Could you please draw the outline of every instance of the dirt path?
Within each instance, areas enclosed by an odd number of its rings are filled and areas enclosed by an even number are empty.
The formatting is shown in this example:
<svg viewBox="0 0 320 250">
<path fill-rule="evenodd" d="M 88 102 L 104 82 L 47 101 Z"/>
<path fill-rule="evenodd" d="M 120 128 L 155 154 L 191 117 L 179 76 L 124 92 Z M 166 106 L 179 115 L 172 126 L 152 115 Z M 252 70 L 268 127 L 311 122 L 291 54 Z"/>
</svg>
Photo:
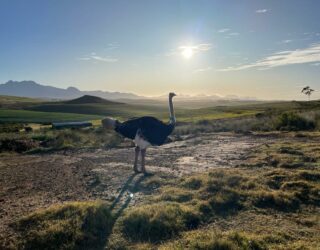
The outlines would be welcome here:
<svg viewBox="0 0 320 250">
<path fill-rule="evenodd" d="M 121 204 L 131 192 L 135 191 L 140 182 L 147 178 L 142 175 L 134 175 L 132 169 L 134 153 L 133 148 L 107 149 L 69 151 L 43 155 L 20 155 L 0 156 L 0 217 L 1 221 L 0 228 L 0 242 L 13 235 L 13 231 L 7 226 L 18 218 L 41 207 L 47 207 L 52 204 L 67 201 L 95 199 L 101 199 L 108 200 Z M 155 148 L 148 149 L 146 158 L 147 170 L 156 175 L 164 174 L 172 177 L 207 171 L 213 168 L 222 167 L 233 167 L 243 162 L 251 149 L 265 143 L 266 138 L 249 135 L 249 136 L 229 134 L 206 134 L 194 136 L 185 136 L 182 141 L 177 141 Z M 132 200 L 133 204 L 142 199 L 143 195 L 137 192 Z"/>
</svg>

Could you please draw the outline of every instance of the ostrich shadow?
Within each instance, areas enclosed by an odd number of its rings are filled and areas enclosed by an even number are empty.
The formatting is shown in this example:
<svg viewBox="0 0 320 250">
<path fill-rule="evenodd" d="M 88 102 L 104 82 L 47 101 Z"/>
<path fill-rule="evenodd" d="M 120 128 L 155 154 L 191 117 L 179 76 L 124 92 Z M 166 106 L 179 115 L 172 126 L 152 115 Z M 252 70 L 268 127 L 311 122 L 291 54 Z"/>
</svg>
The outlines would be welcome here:
<svg viewBox="0 0 320 250">
<path fill-rule="evenodd" d="M 122 202 L 121 202 L 123 197 L 127 191 L 131 191 L 133 193 L 137 190 L 139 190 L 139 186 L 142 181 L 148 177 L 144 175 L 142 175 L 138 178 L 136 180 L 132 186 L 132 183 L 135 178 L 135 177 L 139 175 L 139 173 L 133 173 L 126 181 L 123 185 L 118 195 L 112 203 L 109 208 L 111 212 L 112 216 L 112 222 L 110 228 L 109 233 L 105 235 L 105 237 L 103 241 L 105 243 L 98 249 L 107 249 L 109 237 L 118 219 L 123 213 L 124 211 L 128 206 L 133 198 L 134 197 L 132 197 L 128 195 L 126 199 Z"/>
<path fill-rule="evenodd" d="M 140 183 L 148 177 L 144 175 L 142 175 L 137 179 L 133 185 L 130 185 L 134 179 L 138 174 L 139 173 L 135 173 L 131 175 L 125 183 L 119 193 L 117 197 L 113 202 L 110 207 L 110 209 L 113 213 L 119 202 L 120 204 L 121 199 L 127 191 L 130 191 L 132 193 L 136 192 L 139 188 Z M 127 208 L 131 201 L 133 197 L 129 196 L 128 196 L 121 206 L 120 206 L 116 212 L 115 212 L 113 217 L 115 221 L 122 215 L 123 211 Z"/>
</svg>

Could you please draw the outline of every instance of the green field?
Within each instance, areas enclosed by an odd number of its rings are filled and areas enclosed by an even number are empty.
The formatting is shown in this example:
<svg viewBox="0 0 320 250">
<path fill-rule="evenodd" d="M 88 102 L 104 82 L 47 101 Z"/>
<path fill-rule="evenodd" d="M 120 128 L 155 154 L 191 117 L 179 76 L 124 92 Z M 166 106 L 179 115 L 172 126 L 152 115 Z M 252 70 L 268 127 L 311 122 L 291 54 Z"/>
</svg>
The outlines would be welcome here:
<svg viewBox="0 0 320 250">
<path fill-rule="evenodd" d="M 42 112 L 23 110 L 11 110 L 1 109 L 0 112 L 0 122 L 12 122 L 35 123 L 47 123 L 63 121 L 81 121 L 101 119 L 101 116 L 95 115 L 74 114 L 70 113 Z"/>
<path fill-rule="evenodd" d="M 148 116 L 154 116 L 165 121 L 169 118 L 167 103 L 148 100 L 143 105 L 143 102 L 132 104 L 117 102 L 112 102 L 98 98 L 88 103 L 86 98 L 82 97 L 71 101 L 56 101 L 46 102 L 36 99 L 16 97 L 0 96 L 0 122 L 26 122 L 42 123 L 62 121 L 77 121 L 101 119 L 101 117 L 108 116 L 116 118 L 120 120 L 125 120 L 133 117 Z M 270 112 L 277 113 L 287 111 L 317 111 L 320 107 L 320 101 L 302 102 L 293 101 L 289 102 L 238 102 L 226 102 L 224 106 L 216 106 L 201 108 L 184 108 L 180 105 L 176 105 L 175 110 L 177 121 L 182 122 L 197 122 L 203 120 L 210 120 L 253 116 L 258 113 Z M 193 106 L 191 105 L 184 105 L 187 107 Z"/>
</svg>

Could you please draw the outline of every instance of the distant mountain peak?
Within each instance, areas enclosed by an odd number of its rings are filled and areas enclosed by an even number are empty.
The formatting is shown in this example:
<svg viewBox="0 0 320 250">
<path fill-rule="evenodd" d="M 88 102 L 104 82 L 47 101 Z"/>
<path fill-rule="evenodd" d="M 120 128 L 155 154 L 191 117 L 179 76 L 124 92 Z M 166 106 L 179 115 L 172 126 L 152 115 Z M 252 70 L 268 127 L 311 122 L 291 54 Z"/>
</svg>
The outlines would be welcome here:
<svg viewBox="0 0 320 250">
<path fill-rule="evenodd" d="M 18 81 L 10 80 L 6 82 L 5 84 L 10 85 L 17 84 L 21 84 L 36 85 L 41 85 L 31 80 Z"/>
<path fill-rule="evenodd" d="M 85 95 L 83 96 L 72 100 L 66 101 L 63 103 L 70 104 L 81 104 L 96 103 L 111 104 L 115 104 L 115 103 L 119 104 L 120 103 L 110 101 L 102 98 L 100 97 L 89 95 Z"/>
<path fill-rule="evenodd" d="M 72 91 L 81 91 L 75 87 L 70 86 L 70 87 L 67 88 L 67 90 Z"/>
</svg>

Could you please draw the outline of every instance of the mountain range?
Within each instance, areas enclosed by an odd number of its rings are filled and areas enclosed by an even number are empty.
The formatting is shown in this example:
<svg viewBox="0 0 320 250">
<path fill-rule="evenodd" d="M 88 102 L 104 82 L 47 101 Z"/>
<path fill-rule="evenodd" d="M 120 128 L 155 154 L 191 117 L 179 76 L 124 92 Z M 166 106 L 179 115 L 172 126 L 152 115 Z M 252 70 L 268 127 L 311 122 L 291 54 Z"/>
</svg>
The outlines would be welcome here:
<svg viewBox="0 0 320 250">
<path fill-rule="evenodd" d="M 78 98 L 82 96 L 87 95 L 99 97 L 109 100 L 119 100 L 124 102 L 128 101 L 129 102 L 141 101 L 145 102 L 149 100 L 155 101 L 153 100 L 165 101 L 167 100 L 168 94 L 157 96 L 150 97 L 140 96 L 132 93 L 112 92 L 98 90 L 94 91 L 82 91 L 74 87 L 69 87 L 65 89 L 41 84 L 37 83 L 33 81 L 13 81 L 11 80 L 3 84 L 0 84 L 0 95 L 16 96 L 23 97 L 37 98 L 59 100 L 68 100 Z M 257 101 L 257 99 L 252 97 L 241 97 L 234 95 L 221 96 L 219 95 L 186 95 L 178 92 L 179 99 L 175 100 L 181 102 L 187 101 L 190 102 L 198 102 L 209 101 L 213 102 L 228 101 Z"/>
<path fill-rule="evenodd" d="M 69 87 L 66 89 L 49 86 L 40 84 L 33 81 L 13 81 L 11 80 L 3 84 L 0 84 L 0 95 L 4 95 L 15 96 L 36 98 L 55 99 L 72 99 L 80 97 L 84 95 L 88 95 L 95 96 L 103 98 L 110 100 L 121 99 L 142 99 L 145 97 L 140 96 L 130 93 L 112 92 L 104 91 L 96 90 L 98 91 L 82 91 L 74 87 Z"/>
</svg>

